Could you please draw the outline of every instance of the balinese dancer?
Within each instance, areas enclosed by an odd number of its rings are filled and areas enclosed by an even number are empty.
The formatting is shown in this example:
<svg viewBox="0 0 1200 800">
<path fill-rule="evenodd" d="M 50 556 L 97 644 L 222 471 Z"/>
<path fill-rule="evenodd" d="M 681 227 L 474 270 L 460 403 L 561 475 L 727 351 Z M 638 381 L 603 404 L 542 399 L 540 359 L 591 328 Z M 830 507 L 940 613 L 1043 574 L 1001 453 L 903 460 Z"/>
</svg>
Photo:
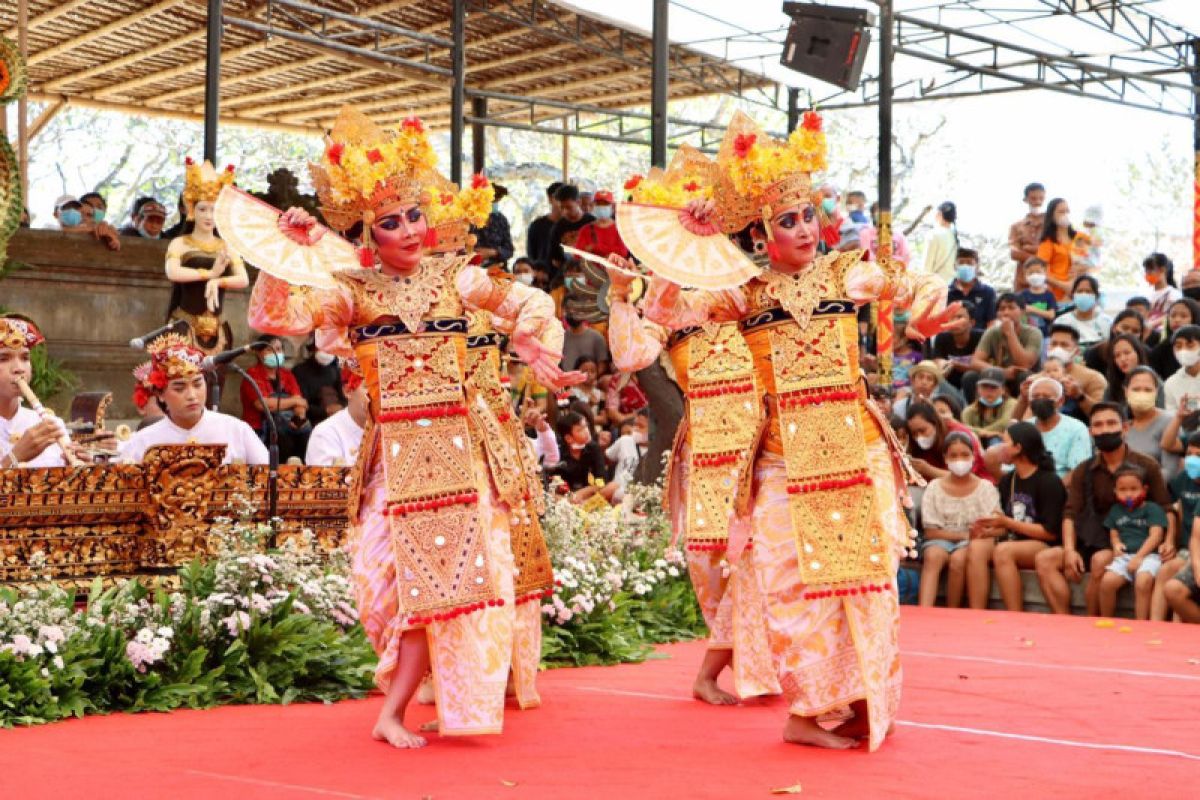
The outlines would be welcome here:
<svg viewBox="0 0 1200 800">
<path fill-rule="evenodd" d="M 46 340 L 32 321 L 16 315 L 0 315 L 0 469 L 23 467 L 61 467 L 66 465 L 66 458 L 60 442 L 66 442 L 67 430 L 58 418 L 22 405 L 23 389 L 32 379 L 31 351 Z"/>
<path fill-rule="evenodd" d="M 190 229 L 169 244 L 166 257 L 166 275 L 173 285 L 166 321 L 183 320 L 188 323 L 192 344 L 207 355 L 213 355 L 232 347 L 232 334 L 228 323 L 221 318 L 225 291 L 243 289 L 248 286 L 248 278 L 242 259 L 215 233 L 214 204 L 221 190 L 235 181 L 232 165 L 218 173 L 208 161 L 196 165 L 189 157 L 186 167 L 183 205 Z"/>
<path fill-rule="evenodd" d="M 231 189 L 228 215 L 217 204 L 223 232 L 243 255 L 263 268 L 250 302 L 250 326 L 279 335 L 300 335 L 317 329 L 327 352 L 331 337 L 346 337 L 361 367 L 370 398 L 371 418 L 355 472 L 363 486 L 350 547 L 360 618 L 380 657 L 375 679 L 387 696 L 372 735 L 397 747 L 422 747 L 426 741 L 403 726 L 403 712 L 426 671 L 432 672 L 441 735 L 500 733 L 514 638 L 515 575 L 541 574 L 545 581 L 525 592 L 530 600 L 552 583 L 544 544 L 524 551 L 537 563 L 514 563 L 509 520 L 523 512 L 507 504 L 492 482 L 481 447 L 490 410 L 466 393 L 468 311 L 485 311 L 511 322 L 513 345 L 543 383 L 562 387 L 583 377 L 559 370 L 562 334 L 548 296 L 517 283 L 496 281 L 458 252 L 434 254 L 441 238 L 465 235 L 468 223 L 482 224 L 491 205 L 492 187 L 479 175 L 462 192 L 435 172 L 436 157 L 419 120 L 411 118 L 389 136 L 362 115 L 345 108 L 336 122 L 320 163 L 311 166 L 326 221 L 341 231 L 362 223 L 362 246 L 358 253 L 297 208 L 263 224 L 263 206 Z M 295 265 L 315 258 L 329 271 L 319 279 L 293 286 L 276 275 L 313 276 Z M 252 251 L 266 241 L 275 256 Z M 281 235 L 291 244 L 279 249 Z"/>
<path fill-rule="evenodd" d="M 685 538 L 689 576 L 710 634 L 709 645 L 693 685 L 694 697 L 714 705 L 731 705 L 744 698 L 780 692 L 766 631 L 761 593 L 753 579 L 740 579 L 730 586 L 731 573 L 725 558 L 731 522 L 740 518 L 734 511 L 740 496 L 743 506 L 749 495 L 744 479 L 759 429 L 758 415 L 749 413 L 759 405 L 760 394 L 752 357 L 735 322 L 711 323 L 671 331 L 642 317 L 630 294 L 630 276 L 610 269 L 608 338 L 615 366 L 625 373 L 649 367 L 665 349 L 676 381 L 685 399 L 685 413 L 671 452 L 664 490 L 675 538 Z M 715 164 L 685 145 L 677 152 L 666 172 L 656 170 L 629 183 L 630 202 L 679 207 L 692 199 L 704 180 L 710 185 L 715 181 Z M 719 688 L 718 677 L 725 668 L 731 668 L 736 696 Z"/>
<path fill-rule="evenodd" d="M 760 272 L 746 255 L 745 264 L 757 274 L 733 292 L 689 291 L 656 275 L 645 302 L 647 318 L 676 330 L 736 320 L 753 361 L 756 385 L 761 388 L 753 413 L 765 424 L 753 460 L 753 485 L 749 524 L 732 523 L 727 553 L 736 568 L 730 582 L 736 586 L 741 572 L 752 572 L 764 598 L 770 645 L 790 714 L 782 735 L 790 742 L 845 750 L 865 736 L 872 751 L 880 745 L 895 719 L 899 701 L 898 602 L 893 583 L 898 557 L 912 536 L 901 506 L 911 474 L 890 434 L 890 426 L 867 397 L 859 367 L 855 306 L 890 296 L 901 306 L 915 305 L 914 325 L 932 334 L 944 323 L 944 287 L 924 277 L 919 280 L 887 264 L 864 262 L 859 251 L 817 257 L 820 226 L 810 174 L 825 167 L 825 141 L 818 115 L 810 113 L 785 143 L 770 139 L 744 114 L 734 116 L 718 157 L 719 176 L 710 200 L 699 196 L 675 215 L 681 236 L 699 239 L 733 233 L 745 251 L 765 255 L 769 266 Z M 622 234 L 631 250 L 661 275 L 673 272 L 634 224 L 637 209 L 626 215 Z M 831 732 L 818 725 L 819 716 L 848 706 L 854 716 Z M 722 423 L 739 410 L 725 407 Z"/>
</svg>

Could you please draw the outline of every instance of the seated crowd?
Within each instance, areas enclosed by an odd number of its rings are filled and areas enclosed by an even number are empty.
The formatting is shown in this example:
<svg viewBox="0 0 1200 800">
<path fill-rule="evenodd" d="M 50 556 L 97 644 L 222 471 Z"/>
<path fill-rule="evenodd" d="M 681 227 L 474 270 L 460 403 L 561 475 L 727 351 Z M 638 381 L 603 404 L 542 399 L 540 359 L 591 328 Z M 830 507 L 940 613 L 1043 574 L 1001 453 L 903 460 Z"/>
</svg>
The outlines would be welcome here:
<svg viewBox="0 0 1200 800">
<path fill-rule="evenodd" d="M 978 253 L 958 243 L 954 203 L 943 203 L 926 250 L 925 270 L 947 277 L 950 301 L 960 303 L 944 331 L 927 340 L 909 325 L 907 311 L 895 315 L 896 342 L 890 382 L 880 383 L 870 314 L 862 314 L 860 349 L 872 397 L 890 417 L 926 487 L 915 489 L 912 516 L 920 535 L 918 602 L 932 606 L 943 593 L 948 606 L 987 607 L 994 579 L 1004 608 L 1021 611 L 1026 599 L 1022 571 L 1035 576 L 1048 609 L 1070 614 L 1073 585 L 1087 579 L 1084 599 L 1089 614 L 1112 614 L 1126 585 L 1131 589 L 1136 617 L 1200 622 L 1196 567 L 1200 559 L 1200 529 L 1193 530 L 1200 497 L 1200 271 L 1189 271 L 1178 289 L 1170 259 L 1156 252 L 1143 261 L 1149 296 L 1132 298 L 1113 318 L 1106 313 L 1097 272 L 1101 240 L 1098 209 L 1089 209 L 1082 231 L 1071 228 L 1066 200 L 1055 199 L 1043 214 L 1044 188 L 1030 183 L 1024 195 L 1031 212 L 1010 229 L 1014 290 L 999 291 L 982 280 Z M 514 356 L 507 360 L 505 381 L 551 486 L 577 504 L 616 504 L 643 474 L 650 435 L 649 399 L 635 375 L 614 369 L 606 343 L 605 280 L 562 249 L 569 245 L 603 256 L 628 253 L 613 222 L 613 194 L 555 182 L 547 188 L 548 211 L 528 225 L 523 256 L 516 257 L 507 219 L 498 210 L 477 234 L 480 265 L 551 293 L 565 325 L 562 368 L 583 371 L 588 380 L 557 396 L 546 390 Z M 168 423 L 152 422 L 132 442 L 186 441 L 200 423 L 224 428 L 239 444 L 235 457 L 254 463 L 264 462 L 269 418 L 277 429 L 281 458 L 333 466 L 355 463 L 368 414 L 366 396 L 352 367 L 306 342 L 291 369 L 287 365 L 290 342 L 263 336 L 264 344 L 240 389 L 242 421 L 205 411 L 192 377 L 185 375 L 145 394 L 147 422 L 166 411 Z M 153 198 L 141 198 L 119 234 L 104 221 L 104 199 L 94 194 L 58 198 L 54 215 L 64 230 L 89 234 L 115 250 L 122 236 L 167 237 L 165 207 Z M 865 249 L 869 259 L 878 251 L 875 211 L 861 192 L 841 193 L 823 186 L 825 213 L 840 221 L 838 249 Z M 53 430 L 25 425 L 32 431 L 5 455 L 31 463 L 32 438 L 48 447 Z M 0 371 L 25 369 L 0 348 Z M 895 232 L 892 250 L 906 258 L 909 244 Z M 0 380 L 0 404 L 16 402 L 6 397 Z"/>
</svg>

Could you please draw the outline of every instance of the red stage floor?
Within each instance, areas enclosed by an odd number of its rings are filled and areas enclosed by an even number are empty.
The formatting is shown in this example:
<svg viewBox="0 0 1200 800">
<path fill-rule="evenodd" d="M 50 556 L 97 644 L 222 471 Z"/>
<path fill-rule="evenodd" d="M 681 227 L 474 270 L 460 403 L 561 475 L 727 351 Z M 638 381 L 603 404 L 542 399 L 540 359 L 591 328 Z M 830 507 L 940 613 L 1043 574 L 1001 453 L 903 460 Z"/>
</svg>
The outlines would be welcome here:
<svg viewBox="0 0 1200 800">
<path fill-rule="evenodd" d="M 897 732 L 879 753 L 832 753 L 785 745 L 778 739 L 785 712 L 779 700 L 731 708 L 712 708 L 690 700 L 688 689 L 702 650 L 698 643 L 663 648 L 663 658 L 641 665 L 546 672 L 541 679 L 543 709 L 508 714 L 504 736 L 433 741 L 423 752 L 398 752 L 366 738 L 379 698 L 330 706 L 238 707 L 163 715 L 117 715 L 0 732 L 0 798 L 446 798 L 567 799 L 586 798 L 766 798 L 772 789 L 801 785 L 804 796 L 840 798 L 1107 797 L 1194 796 L 1200 773 L 1200 627 L 1118 621 L 1112 628 L 1097 628 L 1093 619 L 931 609 L 904 609 L 905 693 Z"/>
</svg>

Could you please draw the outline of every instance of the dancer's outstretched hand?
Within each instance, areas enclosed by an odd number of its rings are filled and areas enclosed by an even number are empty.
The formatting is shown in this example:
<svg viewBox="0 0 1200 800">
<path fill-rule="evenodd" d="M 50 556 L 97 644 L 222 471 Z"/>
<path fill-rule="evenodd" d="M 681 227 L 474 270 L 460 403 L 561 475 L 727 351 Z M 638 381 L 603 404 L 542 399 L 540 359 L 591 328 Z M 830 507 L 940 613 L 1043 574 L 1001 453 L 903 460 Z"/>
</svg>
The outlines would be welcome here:
<svg viewBox="0 0 1200 800">
<path fill-rule="evenodd" d="M 608 255 L 608 261 L 613 267 L 606 269 L 614 293 L 627 297 L 634 278 L 626 272 L 636 271 L 636 266 L 632 260 L 623 257 L 616 253 Z"/>
<path fill-rule="evenodd" d="M 580 371 L 564 372 L 559 365 L 561 355 L 549 349 L 530 332 L 519 328 L 512 335 L 513 346 L 519 356 L 533 371 L 539 383 L 551 388 L 560 389 L 582 383 L 587 377 Z"/>
<path fill-rule="evenodd" d="M 948 305 L 941 313 L 934 314 L 931 307 L 927 309 L 919 316 L 911 320 L 905 330 L 905 335 L 910 339 L 918 343 L 922 343 L 948 328 L 950 318 L 961 308 L 961 303 L 957 302 Z"/>
<path fill-rule="evenodd" d="M 325 234 L 327 230 L 324 226 L 320 225 L 314 217 L 302 208 L 294 207 L 282 213 L 278 219 L 279 230 L 295 242 L 307 246 L 315 245 Z"/>
</svg>

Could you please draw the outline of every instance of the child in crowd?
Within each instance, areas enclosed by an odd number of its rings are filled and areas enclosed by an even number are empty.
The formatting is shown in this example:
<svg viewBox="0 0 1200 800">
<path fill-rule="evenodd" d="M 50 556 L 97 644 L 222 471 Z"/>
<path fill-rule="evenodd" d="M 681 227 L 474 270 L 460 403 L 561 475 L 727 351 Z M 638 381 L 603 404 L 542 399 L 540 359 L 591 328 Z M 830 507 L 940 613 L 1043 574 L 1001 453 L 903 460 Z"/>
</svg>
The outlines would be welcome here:
<svg viewBox="0 0 1200 800">
<path fill-rule="evenodd" d="M 1140 620 L 1149 619 L 1152 592 L 1161 561 L 1157 549 L 1162 542 L 1167 528 L 1166 513 L 1160 505 L 1146 499 L 1147 489 L 1145 476 L 1141 469 L 1133 465 L 1124 465 L 1114 472 L 1114 494 L 1117 502 L 1110 509 L 1103 523 L 1109 532 L 1114 558 L 1101 579 L 1099 592 L 1100 612 L 1102 616 L 1112 616 L 1115 611 L 1118 592 L 1128 583 L 1134 583 L 1135 595 L 1135 617 Z"/>
<path fill-rule="evenodd" d="M 971 404 L 963 411 L 962 420 L 978 437 L 985 448 L 994 445 L 1011 423 L 1017 401 L 1004 395 L 1004 372 L 997 368 L 991 368 L 983 371 L 977 383 L 977 397 L 975 402 Z"/>
<path fill-rule="evenodd" d="M 919 593 L 919 605 L 931 606 L 935 604 L 942 569 L 949 565 L 946 598 L 947 606 L 954 608 L 961 605 L 964 588 L 968 583 L 967 564 L 971 527 L 977 520 L 1000 513 L 999 493 L 994 485 L 972 474 L 975 462 L 974 444 L 967 433 L 951 432 L 944 439 L 943 452 L 949 475 L 931 481 L 922 498 L 921 507 L 923 528 L 922 557 L 923 562 Z M 972 606 L 977 606 L 981 587 L 975 586 L 971 590 Z M 987 591 L 983 589 L 982 596 L 985 604 Z M 990 577 L 985 567 L 984 578 Z"/>
<path fill-rule="evenodd" d="M 1043 361 L 1043 367 L 1041 371 L 1042 376 L 1053 378 L 1061 383 L 1066 376 L 1066 366 L 1062 360 L 1055 356 L 1047 356 Z"/>
<path fill-rule="evenodd" d="M 945 394 L 940 394 L 933 397 L 931 402 L 940 417 L 948 421 L 961 421 L 963 410 L 961 403 L 953 396 Z"/>
<path fill-rule="evenodd" d="M 892 371 L 893 379 L 892 385 L 895 390 L 907 389 L 910 385 L 909 370 L 923 359 L 923 355 L 920 349 L 914 347 L 912 342 L 902 333 L 903 327 L 897 321 L 897 326 L 893 357 Z"/>
<path fill-rule="evenodd" d="M 1038 328 L 1044 336 L 1048 335 L 1050 326 L 1057 315 L 1057 301 L 1053 293 L 1046 285 L 1047 265 L 1044 260 L 1035 257 L 1027 260 L 1024 266 L 1024 274 L 1030 286 L 1018 294 L 1024 302 L 1028 323 Z"/>
</svg>

